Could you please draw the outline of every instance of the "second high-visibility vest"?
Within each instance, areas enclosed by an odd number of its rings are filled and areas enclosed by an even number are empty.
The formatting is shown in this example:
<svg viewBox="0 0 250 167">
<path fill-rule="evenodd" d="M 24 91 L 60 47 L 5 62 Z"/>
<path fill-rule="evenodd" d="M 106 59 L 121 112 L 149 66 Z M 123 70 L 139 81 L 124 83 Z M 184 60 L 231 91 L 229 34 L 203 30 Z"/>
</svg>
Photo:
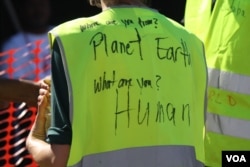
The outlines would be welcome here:
<svg viewBox="0 0 250 167">
<path fill-rule="evenodd" d="M 186 3 L 184 21 L 185 27 L 190 31 L 196 34 L 200 39 L 204 40 L 204 38 L 207 32 L 211 15 L 211 8 L 212 0 L 187 0 Z"/>
<path fill-rule="evenodd" d="M 208 105 L 208 110 L 206 124 L 206 130 L 207 128 L 205 149 L 206 155 L 206 165 L 213 167 L 220 167 L 222 159 L 222 151 L 243 150 L 250 150 L 250 71 L 249 64 L 250 60 L 249 49 L 250 39 L 248 35 L 250 27 L 250 19 L 249 15 L 250 9 L 250 0 L 230 0 L 226 1 L 222 0 L 217 0 L 215 6 L 207 24 L 207 28 L 204 39 L 205 45 L 209 76 Z M 195 32 L 192 27 L 188 30 Z M 192 8 L 187 8 L 187 10 L 192 10 Z M 191 25 L 191 21 L 187 24 Z M 198 22 L 193 24 L 199 24 Z"/>
</svg>

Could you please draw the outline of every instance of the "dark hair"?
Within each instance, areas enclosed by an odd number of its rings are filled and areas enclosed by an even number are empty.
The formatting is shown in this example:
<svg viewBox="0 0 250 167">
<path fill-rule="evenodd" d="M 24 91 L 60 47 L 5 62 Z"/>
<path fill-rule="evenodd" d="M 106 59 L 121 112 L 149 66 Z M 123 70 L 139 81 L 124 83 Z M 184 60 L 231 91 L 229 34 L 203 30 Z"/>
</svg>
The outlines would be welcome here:
<svg viewBox="0 0 250 167">
<path fill-rule="evenodd" d="M 99 0 L 89 0 L 90 5 L 94 6 L 101 7 L 101 1 Z M 151 4 L 151 0 L 139 0 L 146 5 L 150 6 Z M 111 4 L 116 3 L 120 1 L 118 0 L 115 0 L 111 1 L 107 1 Z"/>
<path fill-rule="evenodd" d="M 101 7 L 101 3 L 100 0 L 89 0 L 90 5 L 94 6 Z"/>
</svg>

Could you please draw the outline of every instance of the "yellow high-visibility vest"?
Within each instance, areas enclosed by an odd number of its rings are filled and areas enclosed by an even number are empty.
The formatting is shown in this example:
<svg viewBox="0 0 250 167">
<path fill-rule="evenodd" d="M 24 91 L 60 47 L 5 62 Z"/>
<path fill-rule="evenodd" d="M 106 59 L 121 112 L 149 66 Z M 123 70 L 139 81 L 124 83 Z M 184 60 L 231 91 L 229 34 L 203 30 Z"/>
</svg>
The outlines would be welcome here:
<svg viewBox="0 0 250 167">
<path fill-rule="evenodd" d="M 158 13 L 146 8 L 115 8 L 106 10 L 94 17 L 77 19 L 63 24 L 57 27 L 50 32 L 51 43 L 54 39 L 59 43 L 69 86 L 70 104 L 72 118 L 73 138 L 68 166 L 76 164 L 84 158 L 103 153 L 109 154 L 113 152 L 118 152 L 130 149 L 139 149 L 138 154 L 143 154 L 143 148 L 159 148 L 167 146 L 192 147 L 194 151 L 194 159 L 204 163 L 204 108 L 207 77 L 205 58 L 202 42 L 196 37 L 185 30 L 182 26 Z M 179 158 L 180 167 L 191 164 L 185 164 Z M 164 162 L 170 164 L 172 162 Z M 124 153 L 125 158 L 127 153 Z"/>
<path fill-rule="evenodd" d="M 203 39 L 205 46 L 209 77 L 208 104 L 208 110 L 206 124 L 206 130 L 207 128 L 205 149 L 206 157 L 206 165 L 213 167 L 217 167 L 221 166 L 222 157 L 222 151 L 243 150 L 250 150 L 250 71 L 249 64 L 250 60 L 249 51 L 250 38 L 248 36 L 250 25 L 250 19 L 249 15 L 250 9 L 250 0 L 230 0 L 226 1 L 222 0 L 217 0 L 212 12 L 207 22 L 207 13 L 205 16 L 206 23 L 201 22 L 201 24 L 197 18 L 193 24 L 193 25 L 206 24 L 206 30 L 201 39 Z M 191 3 L 202 3 L 202 0 L 200 2 L 191 0 L 187 2 L 191 5 L 186 10 L 187 13 L 197 12 L 192 9 Z M 186 18 L 189 30 L 195 33 L 194 28 L 190 27 L 192 24 L 191 19 Z"/>
<path fill-rule="evenodd" d="M 204 40 L 204 38 L 207 32 L 210 19 L 211 15 L 211 8 L 212 0 L 187 0 L 186 2 L 184 19 L 184 23 L 186 28 L 190 31 L 197 35 L 200 39 Z"/>
</svg>

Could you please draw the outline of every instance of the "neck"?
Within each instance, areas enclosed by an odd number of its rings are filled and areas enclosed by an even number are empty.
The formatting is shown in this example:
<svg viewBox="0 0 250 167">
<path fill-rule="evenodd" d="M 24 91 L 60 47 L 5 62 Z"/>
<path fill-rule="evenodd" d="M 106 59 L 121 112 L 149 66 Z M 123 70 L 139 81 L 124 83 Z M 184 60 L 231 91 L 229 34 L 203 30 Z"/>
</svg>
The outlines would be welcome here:
<svg viewBox="0 0 250 167">
<path fill-rule="evenodd" d="M 130 5 L 132 6 L 145 7 L 147 6 L 140 1 L 138 0 L 121 0 L 109 2 L 104 1 L 106 0 L 101 0 L 102 11 L 103 10 L 104 10 L 111 7 L 125 5 L 131 6 Z"/>
</svg>

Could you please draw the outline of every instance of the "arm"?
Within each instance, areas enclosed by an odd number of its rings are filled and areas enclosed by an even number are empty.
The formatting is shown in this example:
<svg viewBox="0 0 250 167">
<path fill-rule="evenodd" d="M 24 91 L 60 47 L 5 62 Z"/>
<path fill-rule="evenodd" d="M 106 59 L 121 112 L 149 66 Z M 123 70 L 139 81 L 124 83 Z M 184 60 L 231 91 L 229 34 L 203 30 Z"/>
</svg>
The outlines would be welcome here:
<svg viewBox="0 0 250 167">
<path fill-rule="evenodd" d="M 0 78 L 0 104 L 0 108 L 2 108 L 5 106 L 1 105 L 4 102 L 14 101 L 15 102 L 25 102 L 30 106 L 37 106 L 37 99 L 39 92 L 39 83 L 34 82 L 32 81 L 24 80 L 6 79 Z"/>
<path fill-rule="evenodd" d="M 48 131 L 46 137 L 46 119 L 47 109 L 50 104 L 50 85 L 47 81 L 41 82 L 41 88 L 39 93 L 38 102 L 38 113 L 29 135 L 26 141 L 27 148 L 33 157 L 36 162 L 42 167 L 48 167 L 52 166 L 55 167 L 59 166 L 62 167 L 66 166 L 69 155 L 71 142 L 72 138 L 72 133 L 71 124 L 69 118 L 69 108 L 67 83 L 65 78 L 63 66 L 58 46 L 53 46 L 52 55 L 51 65 L 52 69 L 51 104 L 51 125 Z M 45 142 L 45 137 L 46 139 L 47 142 Z"/>
<path fill-rule="evenodd" d="M 46 120 L 48 112 L 47 110 L 50 105 L 49 103 L 50 95 L 49 86 L 43 83 L 44 84 L 41 84 L 40 94 L 38 98 L 38 113 L 36 117 L 35 121 L 29 134 L 27 138 L 26 143 L 27 148 L 32 155 L 35 161 L 42 167 L 61 167 L 66 166 L 68 157 L 69 155 L 70 146 L 68 145 L 60 145 L 54 144 L 50 145 L 49 143 L 45 142 L 46 134 Z"/>
</svg>

